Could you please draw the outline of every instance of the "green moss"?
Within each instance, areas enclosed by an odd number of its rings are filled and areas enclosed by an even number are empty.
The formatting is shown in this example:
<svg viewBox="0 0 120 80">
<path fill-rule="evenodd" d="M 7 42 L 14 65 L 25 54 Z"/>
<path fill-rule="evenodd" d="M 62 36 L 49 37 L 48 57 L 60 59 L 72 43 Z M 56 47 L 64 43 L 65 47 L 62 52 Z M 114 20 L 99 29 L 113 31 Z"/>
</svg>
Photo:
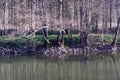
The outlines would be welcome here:
<svg viewBox="0 0 120 80">
<path fill-rule="evenodd" d="M 9 36 L 0 36 L 0 41 L 4 41 L 9 40 L 8 37 Z"/>
<path fill-rule="evenodd" d="M 111 43 L 114 37 L 115 36 L 108 34 L 110 35 L 104 35 L 104 42 L 107 43 Z"/>
</svg>

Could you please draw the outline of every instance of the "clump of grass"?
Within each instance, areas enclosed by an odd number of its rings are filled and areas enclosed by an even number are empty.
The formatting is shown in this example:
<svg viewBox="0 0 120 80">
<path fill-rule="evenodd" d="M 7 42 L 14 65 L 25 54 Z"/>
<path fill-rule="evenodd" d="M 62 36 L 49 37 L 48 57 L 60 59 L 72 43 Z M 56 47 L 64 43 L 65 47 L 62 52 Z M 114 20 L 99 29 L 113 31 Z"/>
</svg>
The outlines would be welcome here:
<svg viewBox="0 0 120 80">
<path fill-rule="evenodd" d="M 107 35 L 104 35 L 104 42 L 107 43 L 111 43 L 113 39 L 113 35 L 109 35 L 111 34 Z"/>
<path fill-rule="evenodd" d="M 9 37 L 7 36 L 0 36 L 0 41 L 5 41 L 9 40 Z"/>
</svg>

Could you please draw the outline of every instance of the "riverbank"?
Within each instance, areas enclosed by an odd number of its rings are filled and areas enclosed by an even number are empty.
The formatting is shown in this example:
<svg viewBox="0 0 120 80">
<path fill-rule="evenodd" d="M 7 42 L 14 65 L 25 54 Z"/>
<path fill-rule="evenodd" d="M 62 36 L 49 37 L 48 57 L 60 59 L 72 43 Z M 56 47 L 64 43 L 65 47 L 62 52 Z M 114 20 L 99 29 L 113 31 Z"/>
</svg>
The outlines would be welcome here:
<svg viewBox="0 0 120 80">
<path fill-rule="evenodd" d="M 64 37 L 64 42 L 65 46 L 64 47 L 53 45 L 55 46 L 51 46 L 47 47 L 44 45 L 44 40 L 42 35 L 37 35 L 33 38 L 28 38 L 20 36 L 17 36 L 11 39 L 7 36 L 2 36 L 0 39 L 0 58 L 9 58 L 23 56 L 32 56 L 45 57 L 54 58 L 65 59 L 63 58 L 73 55 L 77 56 L 75 55 L 77 55 L 85 57 L 95 56 L 101 54 L 107 54 L 111 53 L 115 54 L 117 53 L 113 53 L 113 47 L 108 45 L 112 42 L 113 36 L 114 35 L 104 35 L 104 45 L 101 45 L 100 35 L 99 34 L 97 35 L 92 34 L 89 36 L 89 40 L 90 44 L 89 46 L 82 47 L 84 46 L 80 46 L 79 39 L 79 35 L 75 34 L 73 35 L 73 39 L 70 43 L 68 36 L 66 34 Z M 57 35 L 49 35 L 50 42 L 51 41 L 52 41 L 56 39 Z M 119 42 L 120 40 L 118 40 L 117 52 L 118 51 L 120 51 Z"/>
</svg>

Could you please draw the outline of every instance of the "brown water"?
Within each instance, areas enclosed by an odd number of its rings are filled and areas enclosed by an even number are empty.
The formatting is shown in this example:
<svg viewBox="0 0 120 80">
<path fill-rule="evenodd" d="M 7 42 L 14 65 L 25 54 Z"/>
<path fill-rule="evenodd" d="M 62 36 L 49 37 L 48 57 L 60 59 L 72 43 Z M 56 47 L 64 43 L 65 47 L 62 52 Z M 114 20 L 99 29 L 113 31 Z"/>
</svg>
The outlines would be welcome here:
<svg viewBox="0 0 120 80">
<path fill-rule="evenodd" d="M 118 61 L 115 63 L 110 59 L 109 60 L 103 59 L 99 60 L 87 61 L 74 60 L 60 61 L 56 60 L 40 59 L 31 58 L 31 59 L 20 58 L 18 59 L 0 60 L 0 80 L 120 80 L 119 78 L 120 76 L 120 60 L 116 60 Z"/>
</svg>

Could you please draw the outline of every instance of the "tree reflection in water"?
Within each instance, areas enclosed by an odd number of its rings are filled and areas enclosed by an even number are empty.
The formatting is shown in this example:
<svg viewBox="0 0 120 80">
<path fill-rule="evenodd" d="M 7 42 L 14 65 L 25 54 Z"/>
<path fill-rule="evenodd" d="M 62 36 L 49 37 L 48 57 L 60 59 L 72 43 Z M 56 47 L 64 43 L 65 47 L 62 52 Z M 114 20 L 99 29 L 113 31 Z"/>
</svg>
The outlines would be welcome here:
<svg viewBox="0 0 120 80">
<path fill-rule="evenodd" d="M 111 57 L 110 59 L 110 56 L 108 60 L 104 59 L 100 60 L 84 61 L 72 60 L 73 61 L 66 60 L 68 61 L 61 62 L 53 60 L 39 59 L 16 59 L 4 60 L 0 62 L 0 80 L 119 80 L 120 68 L 120 60 L 116 61 L 112 59 L 115 59 Z"/>
</svg>

